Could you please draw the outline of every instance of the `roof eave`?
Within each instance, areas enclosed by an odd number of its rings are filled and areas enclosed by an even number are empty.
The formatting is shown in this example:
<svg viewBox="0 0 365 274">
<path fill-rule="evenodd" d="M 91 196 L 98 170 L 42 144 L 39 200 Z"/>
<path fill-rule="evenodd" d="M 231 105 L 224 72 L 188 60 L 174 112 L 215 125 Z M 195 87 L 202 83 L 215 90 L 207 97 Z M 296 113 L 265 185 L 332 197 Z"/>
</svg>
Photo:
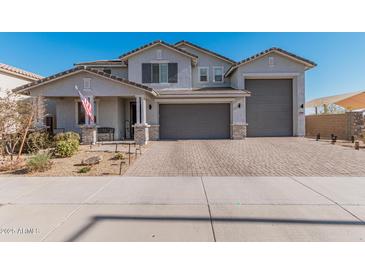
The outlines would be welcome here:
<svg viewBox="0 0 365 274">
<path fill-rule="evenodd" d="M 39 76 L 39 78 L 36 78 L 26 75 L 12 71 L 6 69 L 0 68 L 0 72 L 1 71 L 5 73 L 9 74 L 22 78 L 32 81 L 34 81 L 39 80 L 44 78 L 42 76 Z"/>
<path fill-rule="evenodd" d="M 16 93 L 25 94 L 30 90 L 43 85 L 48 84 L 52 82 L 80 72 L 86 72 L 106 78 L 110 80 L 113 80 L 124 84 L 150 93 L 157 97 L 158 93 L 151 88 L 142 85 L 137 83 L 134 83 L 128 80 L 107 74 L 106 73 L 89 68 L 85 68 L 81 66 L 50 76 L 43 79 L 47 79 L 42 82 L 42 79 L 13 89 L 12 92 Z"/>
</svg>

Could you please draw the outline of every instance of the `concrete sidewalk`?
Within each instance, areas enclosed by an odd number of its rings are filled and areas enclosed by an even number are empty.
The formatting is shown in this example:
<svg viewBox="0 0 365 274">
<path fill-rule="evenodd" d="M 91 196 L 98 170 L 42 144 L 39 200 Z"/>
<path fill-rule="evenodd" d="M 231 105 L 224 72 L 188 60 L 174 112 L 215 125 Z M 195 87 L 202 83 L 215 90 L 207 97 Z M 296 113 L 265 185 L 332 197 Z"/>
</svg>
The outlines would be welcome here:
<svg viewBox="0 0 365 274">
<path fill-rule="evenodd" d="M 0 241 L 365 241 L 365 177 L 51 177 L 0 177 Z"/>
</svg>

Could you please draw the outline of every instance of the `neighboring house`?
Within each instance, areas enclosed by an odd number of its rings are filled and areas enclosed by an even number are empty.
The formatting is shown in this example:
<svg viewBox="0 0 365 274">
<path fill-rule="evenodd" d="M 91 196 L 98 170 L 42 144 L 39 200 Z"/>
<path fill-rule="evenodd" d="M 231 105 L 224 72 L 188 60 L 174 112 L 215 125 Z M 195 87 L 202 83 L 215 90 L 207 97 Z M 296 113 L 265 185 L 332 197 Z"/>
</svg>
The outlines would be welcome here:
<svg viewBox="0 0 365 274">
<path fill-rule="evenodd" d="M 159 40 L 123 54 L 118 59 L 75 64 L 74 68 L 15 89 L 14 91 L 35 96 L 43 96 L 55 102 L 54 119 L 54 127 L 62 129 L 82 132 L 84 142 L 92 134 L 86 124 L 90 123 L 84 114 L 75 86 L 88 96 L 94 105 L 95 122 L 98 127 L 109 127 L 115 129 L 115 139 L 126 139 L 133 138 L 139 143 L 144 143 L 149 140 L 168 139 L 217 139 L 224 138 L 241 139 L 247 136 L 303 136 L 305 132 L 305 119 L 304 115 L 305 91 L 304 83 L 305 71 L 317 65 L 313 62 L 277 48 L 272 48 L 239 62 L 235 61 L 186 41 L 182 41 L 172 45 Z"/>
<path fill-rule="evenodd" d="M 37 80 L 42 79 L 43 77 L 33 73 L 14 67 L 6 64 L 0 63 L 0 97 L 2 97 L 6 96 L 8 90 L 9 91 L 10 91 L 15 88 L 34 81 Z"/>
</svg>

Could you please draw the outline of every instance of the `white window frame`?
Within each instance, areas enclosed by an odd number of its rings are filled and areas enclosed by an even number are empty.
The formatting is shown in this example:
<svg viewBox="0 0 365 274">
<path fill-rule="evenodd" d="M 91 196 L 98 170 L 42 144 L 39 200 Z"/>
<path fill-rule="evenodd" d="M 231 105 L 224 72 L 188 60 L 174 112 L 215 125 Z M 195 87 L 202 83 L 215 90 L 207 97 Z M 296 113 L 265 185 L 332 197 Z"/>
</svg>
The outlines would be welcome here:
<svg viewBox="0 0 365 274">
<path fill-rule="evenodd" d="M 167 85 L 171 83 L 168 82 L 169 80 L 169 71 L 168 66 L 169 62 L 165 61 L 159 62 L 151 62 L 151 64 L 158 64 L 159 66 L 159 83 L 150 83 L 148 84 L 155 85 Z M 160 70 L 161 64 L 165 64 L 167 65 L 167 82 L 161 82 L 160 83 L 161 75 Z M 151 81 L 153 78 L 153 71 L 151 71 Z"/>
<path fill-rule="evenodd" d="M 75 99 L 75 124 L 78 126 L 82 126 L 87 124 L 87 120 L 85 116 L 85 124 L 80 124 L 78 123 L 79 119 L 78 114 L 78 103 L 81 103 L 81 100 L 79 99 Z M 98 125 L 100 120 L 99 111 L 100 99 L 94 99 L 94 104 L 96 104 L 96 111 L 97 121 L 96 125 Z"/>
<path fill-rule="evenodd" d="M 159 63 L 159 84 L 168 84 L 169 78 L 169 76 L 168 63 Z M 162 75 L 161 71 L 161 67 L 162 65 L 166 65 L 166 71 L 167 75 L 166 82 L 161 82 L 161 75 Z"/>
<path fill-rule="evenodd" d="M 222 66 L 213 66 L 213 82 L 216 83 L 223 83 L 224 81 L 224 67 Z M 216 68 L 220 68 L 222 72 L 222 80 L 220 81 L 216 81 L 215 78 L 216 74 L 215 76 L 215 69 L 218 69 Z"/>
<path fill-rule="evenodd" d="M 198 82 L 201 83 L 209 83 L 209 67 L 198 67 Z M 201 69 L 206 69 L 207 73 L 207 81 L 201 81 Z"/>
</svg>

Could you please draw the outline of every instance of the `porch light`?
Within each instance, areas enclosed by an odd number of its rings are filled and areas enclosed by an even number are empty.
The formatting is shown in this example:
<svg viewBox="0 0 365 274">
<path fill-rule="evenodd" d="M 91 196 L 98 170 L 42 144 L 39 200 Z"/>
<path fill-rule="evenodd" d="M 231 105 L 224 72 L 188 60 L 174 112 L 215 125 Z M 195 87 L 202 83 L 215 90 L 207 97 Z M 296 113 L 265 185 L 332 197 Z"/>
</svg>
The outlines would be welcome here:
<svg viewBox="0 0 365 274">
<path fill-rule="evenodd" d="M 149 105 L 149 110 L 153 109 L 152 108 L 152 105 L 150 103 Z"/>
<path fill-rule="evenodd" d="M 238 108 L 242 107 L 241 106 L 240 102 L 238 105 Z"/>
</svg>

